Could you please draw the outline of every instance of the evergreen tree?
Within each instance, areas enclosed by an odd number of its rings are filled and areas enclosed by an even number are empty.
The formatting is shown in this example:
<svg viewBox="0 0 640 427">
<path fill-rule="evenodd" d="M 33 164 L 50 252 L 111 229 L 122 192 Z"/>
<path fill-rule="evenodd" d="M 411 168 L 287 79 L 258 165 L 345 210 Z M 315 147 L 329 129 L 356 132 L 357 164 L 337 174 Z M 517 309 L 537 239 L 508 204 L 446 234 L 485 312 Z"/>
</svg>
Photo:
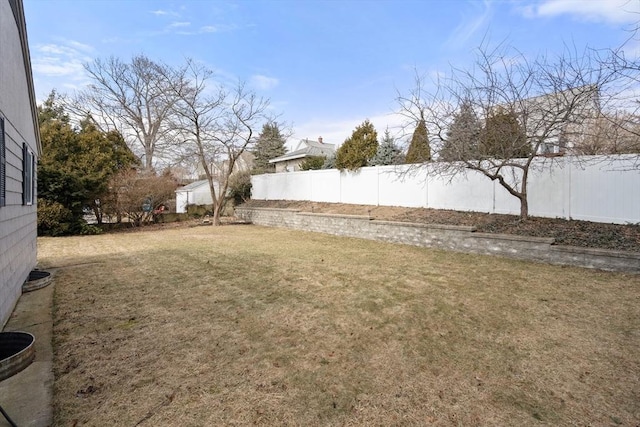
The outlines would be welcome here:
<svg viewBox="0 0 640 427">
<path fill-rule="evenodd" d="M 374 165 L 390 165 L 401 164 L 405 161 L 401 149 L 396 144 L 394 138 L 390 134 L 388 127 L 385 131 L 384 137 L 378 147 L 376 154 L 369 164 Z"/>
<path fill-rule="evenodd" d="M 335 169 L 336 167 L 336 158 L 335 153 L 326 158 L 321 168 L 322 169 Z"/>
<path fill-rule="evenodd" d="M 452 123 L 447 133 L 447 138 L 443 145 L 439 156 L 439 160 L 444 161 L 454 161 L 474 159 L 478 157 L 478 146 L 482 127 L 471 105 L 468 101 L 464 101 L 460 107 L 459 112 L 455 115 Z"/>
<path fill-rule="evenodd" d="M 48 99 L 38 108 L 41 139 L 43 149 L 38 168 L 38 188 L 39 198 L 58 204 L 65 209 L 68 225 L 57 228 L 69 233 L 80 232 L 83 222 L 83 208 L 88 207 L 93 208 L 99 223 L 101 221 L 100 200 L 108 191 L 108 179 L 118 171 L 138 163 L 138 159 L 129 149 L 121 135 L 116 131 L 105 133 L 98 130 L 89 118 L 82 121 L 79 128 L 73 128 L 64 109 L 56 98 L 56 94 L 52 92 Z M 42 233 L 48 231 L 41 228 Z"/>
<path fill-rule="evenodd" d="M 69 118 L 65 111 L 65 110 L 59 95 L 54 88 L 50 93 L 45 101 L 37 107 L 39 125 L 48 122 L 54 121 L 60 122 L 65 124 L 69 124 Z"/>
<path fill-rule="evenodd" d="M 317 170 L 322 169 L 326 161 L 326 156 L 310 156 L 305 158 L 305 159 L 300 165 L 300 170 L 304 171 L 309 170 Z"/>
<path fill-rule="evenodd" d="M 82 172 L 82 182 L 87 197 L 85 206 L 90 208 L 94 213 L 98 223 L 102 223 L 102 210 L 101 201 L 109 191 L 108 183 L 111 176 L 119 171 L 138 164 L 138 159 L 130 150 L 121 134 L 116 131 L 102 132 L 94 125 L 94 121 L 88 118 L 81 122 L 81 127 L 77 133 L 78 143 L 81 151 L 75 154 L 73 162 L 77 171 Z"/>
<path fill-rule="evenodd" d="M 406 156 L 405 163 L 409 164 L 414 163 L 423 163 L 431 160 L 431 150 L 425 120 L 421 118 L 413 134 Z"/>
<path fill-rule="evenodd" d="M 285 143 L 286 141 L 279 128 L 277 123 L 273 122 L 264 124 L 253 151 L 255 158 L 252 174 L 271 173 L 275 172 L 275 165 L 269 163 L 269 160 L 284 155 L 286 151 Z"/>
<path fill-rule="evenodd" d="M 499 159 L 527 158 L 531 153 L 532 149 L 527 140 L 526 135 L 515 114 L 500 107 L 498 110 L 487 118 L 485 125 L 481 132 L 479 152 L 482 156 Z"/>
<path fill-rule="evenodd" d="M 64 111 L 55 91 L 52 91 L 46 101 L 38 107 L 41 141 L 43 148 L 38 167 L 38 198 L 54 203 L 65 211 L 64 220 L 68 222 L 64 225 L 52 224 L 51 227 L 66 232 L 72 232 L 79 227 L 82 219 L 84 202 L 86 197 L 82 182 L 82 175 L 76 173 L 76 168 L 70 165 L 70 158 L 80 150 L 76 133 L 70 124 L 68 115 Z M 46 203 L 38 203 L 39 207 L 46 207 Z M 39 232 L 49 232 L 40 228 Z"/>
<path fill-rule="evenodd" d="M 346 140 L 339 148 L 336 153 L 336 160 L 335 164 L 338 169 L 343 170 L 343 169 L 356 170 L 367 165 L 371 159 L 375 156 L 378 146 L 377 133 L 373 125 L 367 119 L 353 131 L 352 136 Z"/>
</svg>

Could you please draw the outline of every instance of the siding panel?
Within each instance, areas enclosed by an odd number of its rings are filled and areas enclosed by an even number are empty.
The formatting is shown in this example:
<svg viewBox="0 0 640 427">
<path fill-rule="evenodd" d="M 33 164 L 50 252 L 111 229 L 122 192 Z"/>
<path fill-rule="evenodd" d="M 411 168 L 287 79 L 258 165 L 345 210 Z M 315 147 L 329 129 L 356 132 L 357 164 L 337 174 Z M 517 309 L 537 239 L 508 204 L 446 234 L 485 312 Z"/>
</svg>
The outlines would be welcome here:
<svg viewBox="0 0 640 427">
<path fill-rule="evenodd" d="M 40 147 L 30 65 L 22 4 L 21 0 L 0 1 L 0 57 L 4 60 L 0 61 L 0 116 L 4 118 L 6 151 L 6 205 L 0 208 L 0 329 L 6 322 L 21 294 L 23 284 L 31 270 L 35 267 L 37 259 L 36 232 L 36 205 L 22 206 L 22 173 L 23 165 L 22 147 L 25 142 L 37 156 L 40 152 Z M 15 17 L 11 7 L 17 10 Z"/>
</svg>

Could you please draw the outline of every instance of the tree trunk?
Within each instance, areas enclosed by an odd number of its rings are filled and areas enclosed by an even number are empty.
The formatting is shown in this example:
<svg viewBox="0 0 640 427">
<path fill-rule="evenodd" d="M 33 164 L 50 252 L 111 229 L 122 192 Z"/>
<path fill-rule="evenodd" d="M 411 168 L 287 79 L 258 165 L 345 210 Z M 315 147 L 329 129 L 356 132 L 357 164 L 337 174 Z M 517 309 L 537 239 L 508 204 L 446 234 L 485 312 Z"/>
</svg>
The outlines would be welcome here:
<svg viewBox="0 0 640 427">
<path fill-rule="evenodd" d="M 217 202 L 216 201 L 213 205 L 213 222 L 212 222 L 214 226 L 218 226 L 221 225 L 221 218 L 220 220 L 222 206 Z"/>
<path fill-rule="evenodd" d="M 523 220 L 527 220 L 528 218 L 528 205 L 527 194 L 523 193 L 520 198 L 520 205 L 521 203 L 520 210 L 520 219 Z"/>
<path fill-rule="evenodd" d="M 101 225 L 103 222 L 103 216 L 101 210 L 96 206 L 94 206 L 93 209 L 94 214 L 98 225 Z"/>
<path fill-rule="evenodd" d="M 520 217 L 523 221 L 528 219 L 528 193 L 527 189 L 528 183 L 528 175 L 531 162 L 533 155 L 528 159 L 526 166 L 523 169 L 521 181 L 521 188 L 520 197 L 521 206 L 520 213 Z"/>
<path fill-rule="evenodd" d="M 150 146 L 150 142 L 149 142 L 145 140 L 145 145 L 144 149 L 145 153 L 144 155 L 145 159 L 145 170 L 148 171 L 152 171 L 153 169 L 153 151 Z"/>
<path fill-rule="evenodd" d="M 212 204 L 213 214 L 212 223 L 215 227 L 221 224 L 220 218 L 221 208 L 222 206 L 214 186 L 213 182 L 213 178 L 211 173 L 208 168 L 208 165 L 203 160 L 202 164 L 204 168 L 207 175 L 207 179 L 209 183 L 209 188 L 212 200 Z"/>
</svg>

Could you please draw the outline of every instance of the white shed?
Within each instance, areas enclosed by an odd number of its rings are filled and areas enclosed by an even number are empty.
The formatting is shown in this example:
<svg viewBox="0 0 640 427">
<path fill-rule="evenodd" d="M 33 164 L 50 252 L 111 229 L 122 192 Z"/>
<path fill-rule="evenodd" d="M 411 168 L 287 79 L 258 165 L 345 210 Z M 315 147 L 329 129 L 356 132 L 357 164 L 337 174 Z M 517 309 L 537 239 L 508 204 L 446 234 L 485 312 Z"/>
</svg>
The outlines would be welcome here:
<svg viewBox="0 0 640 427">
<path fill-rule="evenodd" d="M 212 205 L 212 200 L 208 182 L 207 180 L 200 180 L 187 185 L 176 190 L 176 213 L 187 213 L 187 205 Z"/>
</svg>

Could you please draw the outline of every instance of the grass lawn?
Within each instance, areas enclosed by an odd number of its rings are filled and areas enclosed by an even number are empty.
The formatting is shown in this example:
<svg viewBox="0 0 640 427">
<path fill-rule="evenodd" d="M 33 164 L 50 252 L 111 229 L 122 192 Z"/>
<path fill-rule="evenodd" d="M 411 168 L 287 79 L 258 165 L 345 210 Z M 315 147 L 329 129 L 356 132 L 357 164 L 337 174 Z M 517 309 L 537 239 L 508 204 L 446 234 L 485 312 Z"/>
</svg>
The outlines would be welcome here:
<svg viewBox="0 0 640 427">
<path fill-rule="evenodd" d="M 637 425 L 640 421 L 640 276 L 554 266 L 256 226 L 227 226 L 186 228 L 66 238 L 38 238 L 40 267 L 56 269 L 54 309 L 55 424 L 61 426 L 90 425 L 96 426 L 333 425 Z"/>
</svg>

